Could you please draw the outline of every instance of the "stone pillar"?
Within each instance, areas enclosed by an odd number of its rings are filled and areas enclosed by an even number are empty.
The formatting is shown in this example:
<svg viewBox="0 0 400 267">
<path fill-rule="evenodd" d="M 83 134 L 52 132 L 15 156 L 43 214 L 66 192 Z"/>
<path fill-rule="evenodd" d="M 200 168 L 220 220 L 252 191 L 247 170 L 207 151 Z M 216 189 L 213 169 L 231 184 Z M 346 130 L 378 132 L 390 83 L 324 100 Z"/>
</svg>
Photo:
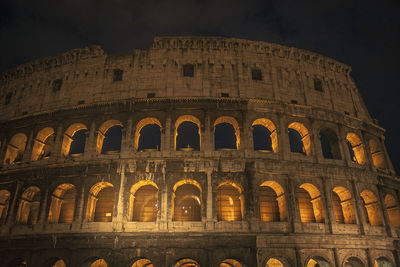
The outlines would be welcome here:
<svg viewBox="0 0 400 267">
<path fill-rule="evenodd" d="M 81 223 L 83 220 L 83 214 L 85 199 L 85 187 L 83 183 L 82 184 L 80 190 L 78 190 L 77 195 L 76 203 L 75 205 L 76 209 L 74 213 L 74 217 L 73 221 L 79 223 Z"/>
<path fill-rule="evenodd" d="M 387 210 L 385 207 L 384 203 L 385 203 L 384 199 L 383 190 L 382 186 L 378 184 L 377 186 L 378 192 L 379 205 L 381 212 L 384 226 L 386 230 L 388 236 L 391 237 L 393 236 L 391 226 L 387 212 Z"/>
<path fill-rule="evenodd" d="M 23 156 L 23 162 L 29 162 L 31 159 L 32 151 L 34 143 L 33 131 L 31 131 L 27 140 L 26 146 L 25 149 Z"/>
<path fill-rule="evenodd" d="M 288 160 L 290 157 L 290 146 L 288 134 L 288 131 L 286 123 L 287 119 L 286 118 L 283 114 L 277 112 L 277 116 L 279 121 L 278 141 L 279 139 L 279 151 L 280 159 Z"/>
<path fill-rule="evenodd" d="M 18 180 L 16 183 L 15 193 L 14 191 L 13 199 L 9 208 L 9 212 L 7 217 L 6 224 L 9 226 L 15 222 L 15 219 L 17 207 L 16 206 L 18 198 L 20 193 L 21 187 L 22 186 L 20 182 Z"/>
<path fill-rule="evenodd" d="M 211 156 L 212 151 L 214 150 L 213 143 L 213 136 L 211 130 L 212 130 L 210 118 L 210 114 L 208 110 L 205 110 L 204 112 L 205 116 L 204 123 L 204 144 L 202 144 L 203 149 L 206 157 Z"/>
<path fill-rule="evenodd" d="M 386 147 L 382 138 L 379 138 L 379 144 L 382 150 L 384 157 L 385 161 L 385 165 L 388 170 L 389 170 L 392 175 L 396 175 L 394 168 L 387 151 Z"/>
<path fill-rule="evenodd" d="M 242 127 L 240 127 L 241 135 L 241 146 L 240 150 L 248 151 L 252 151 L 252 144 L 253 138 L 252 140 L 251 124 L 248 120 L 247 111 L 243 111 L 245 112 L 242 112 L 242 124 L 241 122 Z"/>
<path fill-rule="evenodd" d="M 295 233 L 295 223 L 300 221 L 299 214 L 298 206 L 296 202 L 296 188 L 295 188 L 293 180 L 289 176 L 288 178 L 287 189 L 288 189 L 286 194 L 285 194 L 287 198 L 287 209 L 288 207 L 287 219 L 289 223 L 290 227 L 289 232 L 293 233 L 294 231 Z"/>
<path fill-rule="evenodd" d="M 172 111 L 168 110 L 166 112 L 166 117 L 164 129 L 164 141 L 161 146 L 161 150 L 165 153 L 165 152 L 173 150 L 173 149 L 171 146 L 171 139 L 172 141 L 171 134 L 171 112 Z"/>
<path fill-rule="evenodd" d="M 50 156 L 53 161 L 57 161 L 60 155 L 63 140 L 63 136 L 64 136 L 62 133 L 63 129 L 62 124 L 59 124 L 57 128 L 54 145 L 52 149 L 51 154 Z"/>
<path fill-rule="evenodd" d="M 206 173 L 207 177 L 207 193 L 206 212 L 206 229 L 208 230 L 212 230 L 214 229 L 213 218 L 213 201 L 212 182 L 212 170 L 208 170 Z"/>
<path fill-rule="evenodd" d="M 319 138 L 319 132 L 316 132 L 317 129 L 314 126 L 314 120 L 312 119 L 310 119 L 310 129 L 307 131 L 309 131 L 311 146 L 311 151 L 309 156 L 312 156 L 314 160 L 314 162 L 318 163 L 322 160 L 319 159 L 322 157 L 322 151 Z"/>
<path fill-rule="evenodd" d="M 121 161 L 120 172 L 120 185 L 117 202 L 117 213 L 116 220 L 117 222 L 121 222 L 125 219 L 123 217 L 124 209 L 124 203 L 125 203 L 124 199 L 126 182 L 125 169 L 125 162 L 123 161 Z"/>
<path fill-rule="evenodd" d="M 325 225 L 328 225 L 329 229 L 329 233 L 333 234 L 332 233 L 332 226 L 333 220 L 331 219 L 335 218 L 334 212 L 333 209 L 332 200 L 331 195 L 332 197 L 331 191 L 330 191 L 326 182 L 326 179 L 322 178 L 322 187 L 321 194 L 325 216 Z M 329 205 L 328 206 L 328 201 L 331 204 Z"/>
<path fill-rule="evenodd" d="M 159 226 L 160 230 L 167 230 L 168 224 L 168 197 L 167 190 L 166 173 L 165 166 L 162 170 L 163 180 L 163 182 L 161 186 L 160 185 L 161 196 L 161 200 L 160 207 L 161 211 L 160 222 Z"/>
<path fill-rule="evenodd" d="M 375 166 L 374 166 L 372 157 L 369 145 L 366 141 L 365 134 L 365 132 L 363 131 L 361 131 L 360 136 L 362 142 L 364 146 L 365 159 L 366 159 L 365 163 L 371 171 L 375 171 Z"/>
<path fill-rule="evenodd" d="M 347 146 L 347 144 L 346 133 L 341 124 L 338 124 L 338 130 L 339 128 L 338 137 L 339 147 L 341 151 L 341 156 L 343 161 L 344 159 L 345 163 L 345 166 L 350 166 L 352 161 L 352 160 L 350 157 L 349 150 Z"/>
<path fill-rule="evenodd" d="M 354 197 L 355 203 L 354 207 L 356 214 L 356 220 L 360 227 L 360 233 L 361 235 L 365 235 L 365 227 L 364 223 L 366 223 L 364 212 L 361 210 L 359 209 L 363 209 L 363 205 L 359 200 L 360 196 L 355 183 L 352 179 L 351 181 L 351 186 L 352 194 Z"/>
<path fill-rule="evenodd" d="M 42 200 L 42 201 L 40 209 L 39 220 L 39 224 L 42 224 L 47 223 L 48 209 L 48 203 L 49 193 L 49 189 L 47 186 L 43 195 Z"/>
<path fill-rule="evenodd" d="M 2 141 L 0 148 L 0 166 L 3 165 L 5 155 L 7 147 L 7 143 L 8 141 L 5 137 Z"/>
<path fill-rule="evenodd" d="M 87 160 L 94 157 L 96 152 L 96 139 L 97 135 L 95 134 L 96 132 L 96 125 L 94 121 L 91 124 L 88 134 L 89 135 L 87 139 L 86 140 L 85 144 L 84 159 Z"/>
</svg>

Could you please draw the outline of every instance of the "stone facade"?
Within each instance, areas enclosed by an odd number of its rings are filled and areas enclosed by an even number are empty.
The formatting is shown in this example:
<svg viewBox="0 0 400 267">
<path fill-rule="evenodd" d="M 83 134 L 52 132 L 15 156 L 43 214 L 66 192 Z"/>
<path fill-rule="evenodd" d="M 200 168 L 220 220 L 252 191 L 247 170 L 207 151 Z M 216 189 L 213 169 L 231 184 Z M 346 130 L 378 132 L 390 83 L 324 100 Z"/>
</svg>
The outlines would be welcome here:
<svg viewBox="0 0 400 267">
<path fill-rule="evenodd" d="M 331 59 L 311 52 L 269 43 L 234 39 L 203 37 L 156 38 L 150 50 L 134 50 L 125 54 L 108 55 L 99 47 L 83 48 L 24 64 L 2 74 L 0 84 L 0 225 L 0 266 L 18 266 L 24 261 L 29 266 L 105 266 L 92 263 L 103 258 L 109 266 L 151 266 L 134 263 L 141 259 L 148 259 L 154 266 L 316 266 L 400 266 L 400 207 L 400 181 L 394 171 L 384 145 L 384 131 L 370 116 L 350 74 L 350 67 Z M 149 221 L 134 221 L 134 204 L 139 198 L 138 191 L 145 185 L 155 188 L 155 218 Z M 200 220 L 187 220 L 176 216 L 180 188 L 184 185 L 194 190 L 190 197 L 198 202 Z M 191 122 L 198 127 L 199 149 L 182 149 L 177 146 L 178 129 L 183 122 Z M 220 124 L 232 125 L 236 142 L 234 149 L 216 149 L 215 134 Z M 160 142 L 156 149 L 140 149 L 141 133 L 146 125 L 159 126 Z M 120 151 L 105 154 L 103 147 L 109 129 L 117 126 L 122 129 Z M 254 128 L 258 125 L 268 129 L 272 149 L 255 149 Z M 85 129 L 84 153 L 69 154 L 74 134 Z M 294 130 L 300 137 L 303 151 L 294 151 L 287 130 Z M 329 139 L 331 156 L 324 154 L 321 133 Z M 97 208 L 111 202 L 111 209 L 99 220 Z M 75 191 L 69 213 L 62 205 L 68 202 L 65 193 Z M 108 195 L 100 195 L 106 187 L 114 191 Z M 61 216 L 71 218 L 61 224 Z M 226 196 L 232 203 L 223 205 Z M 65 265 L 54 265 L 61 259 Z"/>
</svg>

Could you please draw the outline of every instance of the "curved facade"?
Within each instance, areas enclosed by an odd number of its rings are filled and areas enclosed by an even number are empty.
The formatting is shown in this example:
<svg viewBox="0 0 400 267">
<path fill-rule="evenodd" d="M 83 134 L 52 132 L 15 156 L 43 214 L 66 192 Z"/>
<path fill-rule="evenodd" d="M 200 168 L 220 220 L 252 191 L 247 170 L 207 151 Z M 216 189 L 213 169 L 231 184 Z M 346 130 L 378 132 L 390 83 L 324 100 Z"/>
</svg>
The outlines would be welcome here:
<svg viewBox="0 0 400 267">
<path fill-rule="evenodd" d="M 1 233 L 0 252 L 1 266 L 125 266 L 129 267 L 172 266 L 179 267 L 202 266 L 228 267 L 325 266 L 399 266 L 400 206 L 400 181 L 394 171 L 384 145 L 384 130 L 370 116 L 350 75 L 350 67 L 331 59 L 311 52 L 264 42 L 208 37 L 156 37 L 152 48 L 109 56 L 99 47 L 83 48 L 24 64 L 2 74 L 0 88 L 0 213 Z"/>
</svg>

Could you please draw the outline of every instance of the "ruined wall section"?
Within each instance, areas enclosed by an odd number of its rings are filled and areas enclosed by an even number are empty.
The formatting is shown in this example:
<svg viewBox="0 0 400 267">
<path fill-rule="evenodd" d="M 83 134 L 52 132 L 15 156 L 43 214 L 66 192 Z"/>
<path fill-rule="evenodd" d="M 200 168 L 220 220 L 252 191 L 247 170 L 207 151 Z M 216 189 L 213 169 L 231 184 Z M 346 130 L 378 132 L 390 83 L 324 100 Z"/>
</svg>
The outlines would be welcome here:
<svg viewBox="0 0 400 267">
<path fill-rule="evenodd" d="M 2 74 L 0 85 L 0 120 L 62 109 L 67 109 L 89 104 L 115 102 L 131 98 L 163 97 L 222 97 L 256 99 L 263 99 L 312 107 L 325 110 L 331 110 L 363 120 L 372 121 L 363 104 L 357 88 L 350 76 L 350 67 L 329 58 L 310 52 L 294 48 L 263 42 L 210 37 L 164 37 L 155 39 L 153 46 L 150 50 L 137 50 L 117 55 L 108 55 L 98 46 L 73 50 L 56 56 L 37 60 L 17 67 Z M 182 68 L 186 64 L 194 65 L 194 77 L 184 77 Z M 261 69 L 262 80 L 252 80 L 252 69 Z M 123 70 L 122 80 L 114 81 L 114 70 Z M 323 91 L 315 90 L 314 80 L 321 81 Z"/>
</svg>

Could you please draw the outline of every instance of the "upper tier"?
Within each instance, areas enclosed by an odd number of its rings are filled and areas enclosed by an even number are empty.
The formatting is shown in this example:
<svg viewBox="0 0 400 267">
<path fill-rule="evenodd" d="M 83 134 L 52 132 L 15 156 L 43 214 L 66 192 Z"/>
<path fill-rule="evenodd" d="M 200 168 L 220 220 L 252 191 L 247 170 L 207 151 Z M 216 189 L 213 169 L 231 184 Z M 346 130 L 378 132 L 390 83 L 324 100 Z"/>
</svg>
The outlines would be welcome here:
<svg viewBox="0 0 400 267">
<path fill-rule="evenodd" d="M 321 108 L 347 114 L 365 121 L 372 121 L 356 86 L 350 75 L 351 68 L 330 58 L 300 49 L 264 42 L 215 37 L 156 37 L 150 50 L 135 50 L 122 54 L 108 55 L 98 46 L 76 49 L 54 56 L 40 59 L 21 65 L 2 74 L 0 80 L 0 120 L 5 121 L 10 119 L 63 109 L 69 109 L 77 106 L 112 102 L 136 98 L 157 97 L 187 97 L 191 98 L 204 97 L 222 97 L 256 99 L 264 99 Z"/>
</svg>

